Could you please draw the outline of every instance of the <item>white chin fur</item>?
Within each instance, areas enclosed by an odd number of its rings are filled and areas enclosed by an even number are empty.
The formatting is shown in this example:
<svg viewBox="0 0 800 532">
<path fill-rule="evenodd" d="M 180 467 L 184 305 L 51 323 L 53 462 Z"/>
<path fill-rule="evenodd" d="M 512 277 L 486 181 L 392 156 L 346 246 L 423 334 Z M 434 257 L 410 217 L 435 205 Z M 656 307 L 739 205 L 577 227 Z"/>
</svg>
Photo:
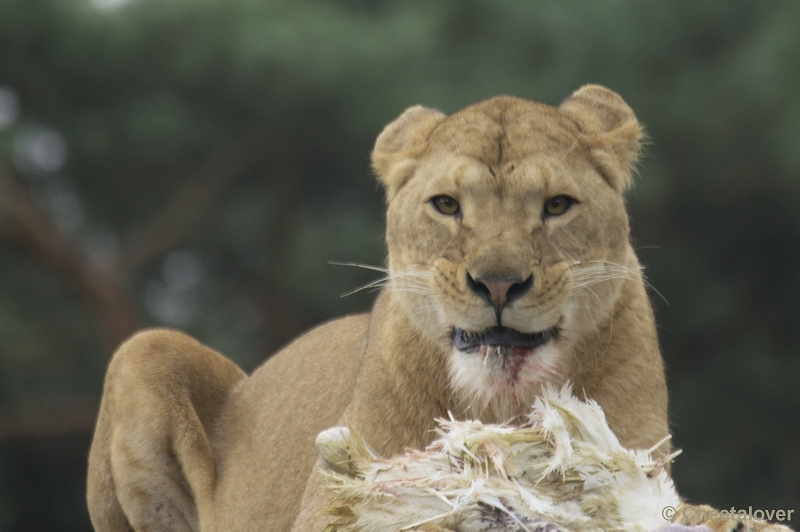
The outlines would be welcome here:
<svg viewBox="0 0 800 532">
<path fill-rule="evenodd" d="M 477 352 L 464 353 L 454 348 L 450 357 L 450 378 L 458 399 L 459 411 L 470 418 L 476 418 L 489 423 L 502 423 L 529 412 L 536 398 L 540 393 L 543 386 L 549 383 L 560 385 L 565 381 L 558 351 L 550 341 L 525 357 L 515 372 L 492 358 L 494 353 L 484 354 Z"/>
</svg>

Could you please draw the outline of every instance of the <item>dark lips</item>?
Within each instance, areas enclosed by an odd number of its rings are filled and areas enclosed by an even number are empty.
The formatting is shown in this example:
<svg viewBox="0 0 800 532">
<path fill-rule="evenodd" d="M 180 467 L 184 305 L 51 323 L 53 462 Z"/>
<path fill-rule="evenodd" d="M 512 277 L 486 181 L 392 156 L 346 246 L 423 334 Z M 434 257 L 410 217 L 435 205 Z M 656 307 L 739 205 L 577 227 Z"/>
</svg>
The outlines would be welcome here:
<svg viewBox="0 0 800 532">
<path fill-rule="evenodd" d="M 476 350 L 483 346 L 501 346 L 531 350 L 535 349 L 545 344 L 558 334 L 558 326 L 536 333 L 524 333 L 505 327 L 493 327 L 480 332 L 469 332 L 459 328 L 454 328 L 454 345 L 461 352 Z"/>
</svg>

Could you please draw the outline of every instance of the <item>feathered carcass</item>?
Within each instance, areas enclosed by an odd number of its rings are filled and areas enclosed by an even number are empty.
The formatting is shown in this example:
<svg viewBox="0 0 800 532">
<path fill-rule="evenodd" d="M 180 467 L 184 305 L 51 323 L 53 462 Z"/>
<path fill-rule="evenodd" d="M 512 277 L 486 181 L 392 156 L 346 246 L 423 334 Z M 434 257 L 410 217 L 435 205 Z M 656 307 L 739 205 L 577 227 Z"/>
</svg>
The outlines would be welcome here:
<svg viewBox="0 0 800 532">
<path fill-rule="evenodd" d="M 547 389 L 536 402 L 526 424 L 521 426 L 489 425 L 476 421 L 439 420 L 438 438 L 423 451 L 412 450 L 391 459 L 380 458 L 351 428 L 339 427 L 322 432 L 317 439 L 317 450 L 329 467 L 322 475 L 320 487 L 335 500 L 328 510 L 335 518 L 328 531 L 403 531 L 422 527 L 466 532 L 492 530 L 556 532 L 613 531 L 649 532 L 666 527 L 685 528 L 670 524 L 665 510 L 682 505 L 662 460 L 651 458 L 654 451 L 670 437 L 648 450 L 631 450 L 623 448 L 607 424 L 601 407 L 592 400 L 582 401 L 574 397 L 568 385 L 560 389 Z"/>
</svg>

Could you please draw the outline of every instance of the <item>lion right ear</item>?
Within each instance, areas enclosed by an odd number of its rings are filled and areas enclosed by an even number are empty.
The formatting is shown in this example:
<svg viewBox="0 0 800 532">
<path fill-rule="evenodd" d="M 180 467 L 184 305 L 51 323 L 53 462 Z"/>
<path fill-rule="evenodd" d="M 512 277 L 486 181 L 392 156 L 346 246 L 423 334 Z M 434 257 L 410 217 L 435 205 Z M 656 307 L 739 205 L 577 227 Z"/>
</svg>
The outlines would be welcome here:
<svg viewBox="0 0 800 532">
<path fill-rule="evenodd" d="M 411 176 L 414 170 L 417 156 L 421 155 L 433 130 L 447 117 L 440 111 L 420 106 L 415 106 L 407 109 L 394 121 L 385 127 L 377 139 L 372 154 L 372 166 L 379 180 L 387 188 L 387 195 L 390 200 L 402 186 Z"/>
</svg>

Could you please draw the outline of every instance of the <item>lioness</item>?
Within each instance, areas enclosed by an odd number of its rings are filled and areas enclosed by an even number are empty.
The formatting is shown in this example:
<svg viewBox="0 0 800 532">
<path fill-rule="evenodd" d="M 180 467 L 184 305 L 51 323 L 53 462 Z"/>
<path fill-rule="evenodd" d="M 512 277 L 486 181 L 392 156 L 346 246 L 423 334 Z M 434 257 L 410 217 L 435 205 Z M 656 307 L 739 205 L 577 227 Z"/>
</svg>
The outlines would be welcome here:
<svg viewBox="0 0 800 532">
<path fill-rule="evenodd" d="M 616 93 L 597 85 L 583 86 L 558 107 L 511 97 L 496 97 L 450 115 L 418 106 L 410 108 L 379 134 L 371 161 L 387 195 L 388 272 L 385 287 L 370 313 L 335 320 L 308 332 L 271 358 L 249 378 L 226 358 L 177 331 L 144 330 L 121 345 L 111 362 L 89 461 L 88 500 L 93 525 L 97 531 L 209 531 L 322 530 L 326 503 L 314 491 L 315 434 L 346 419 L 378 452 L 387 456 L 409 447 L 423 447 L 432 440 L 436 417 L 478 418 L 486 422 L 504 422 L 526 413 L 544 384 L 572 381 L 575 392 L 598 401 L 623 446 L 649 449 L 668 434 L 665 376 L 650 304 L 630 240 L 624 198 L 643 133 L 632 111 Z"/>
</svg>

